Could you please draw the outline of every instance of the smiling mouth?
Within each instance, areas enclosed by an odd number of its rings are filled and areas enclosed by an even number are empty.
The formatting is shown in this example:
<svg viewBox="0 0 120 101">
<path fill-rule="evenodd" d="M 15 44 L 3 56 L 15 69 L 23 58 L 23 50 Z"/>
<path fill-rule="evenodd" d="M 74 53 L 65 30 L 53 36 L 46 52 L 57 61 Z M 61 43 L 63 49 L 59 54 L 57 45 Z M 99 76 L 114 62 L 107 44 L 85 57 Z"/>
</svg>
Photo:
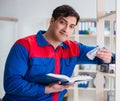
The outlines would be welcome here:
<svg viewBox="0 0 120 101">
<path fill-rule="evenodd" d="M 63 32 L 59 32 L 65 37 L 68 37 L 66 36 L 68 35 Z"/>
</svg>

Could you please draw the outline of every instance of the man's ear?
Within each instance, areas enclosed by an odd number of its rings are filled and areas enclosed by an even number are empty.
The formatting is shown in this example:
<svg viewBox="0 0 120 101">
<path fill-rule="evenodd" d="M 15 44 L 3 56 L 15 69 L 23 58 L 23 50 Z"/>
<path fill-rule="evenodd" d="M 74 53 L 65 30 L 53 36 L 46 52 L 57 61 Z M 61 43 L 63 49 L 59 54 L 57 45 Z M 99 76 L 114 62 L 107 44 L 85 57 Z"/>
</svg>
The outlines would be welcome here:
<svg viewBox="0 0 120 101">
<path fill-rule="evenodd" d="M 56 20 L 52 17 L 50 21 L 50 24 L 53 24 L 55 21 Z"/>
</svg>

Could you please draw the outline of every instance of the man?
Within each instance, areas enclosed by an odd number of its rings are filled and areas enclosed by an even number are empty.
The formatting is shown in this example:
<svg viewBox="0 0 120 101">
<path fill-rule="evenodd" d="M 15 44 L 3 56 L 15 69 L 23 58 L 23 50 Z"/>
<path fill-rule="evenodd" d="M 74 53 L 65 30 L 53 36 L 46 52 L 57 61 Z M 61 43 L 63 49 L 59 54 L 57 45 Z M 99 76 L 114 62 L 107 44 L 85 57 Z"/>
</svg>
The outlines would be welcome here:
<svg viewBox="0 0 120 101">
<path fill-rule="evenodd" d="M 77 42 L 75 42 L 68 40 L 72 35 L 79 20 L 80 19 L 78 14 L 71 6 L 67 5 L 63 5 L 54 9 L 51 20 L 50 21 L 50 25 L 47 31 L 39 31 L 36 35 L 32 35 L 18 40 L 13 46 L 11 49 L 6 62 L 5 69 L 4 78 L 4 82 L 5 96 L 3 97 L 3 101 L 62 101 L 63 98 L 65 93 L 68 91 L 65 89 L 73 85 L 60 85 L 60 82 L 53 83 L 48 85 L 43 85 L 35 81 L 37 80 L 31 81 L 31 77 L 36 78 L 36 75 L 39 76 L 42 74 L 52 73 L 59 74 L 63 74 L 69 76 L 71 76 L 73 71 L 76 64 L 82 64 L 86 63 L 93 64 L 110 63 L 112 59 L 112 54 L 109 50 L 105 49 L 101 49 L 98 51 L 94 60 L 89 60 L 91 59 L 87 58 L 86 53 L 96 47 L 93 47 L 87 46 Z"/>
</svg>

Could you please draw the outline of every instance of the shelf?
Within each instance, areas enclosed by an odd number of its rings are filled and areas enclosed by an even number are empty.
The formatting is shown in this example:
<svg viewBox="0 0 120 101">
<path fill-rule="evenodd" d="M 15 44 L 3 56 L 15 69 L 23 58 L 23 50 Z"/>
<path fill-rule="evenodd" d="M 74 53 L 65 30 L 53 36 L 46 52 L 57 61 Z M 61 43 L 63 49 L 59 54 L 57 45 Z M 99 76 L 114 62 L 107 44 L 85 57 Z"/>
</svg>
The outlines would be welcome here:
<svg viewBox="0 0 120 101">
<path fill-rule="evenodd" d="M 115 21 L 116 17 L 116 11 L 111 11 L 110 13 L 106 13 L 106 14 L 98 18 L 97 17 L 97 21 L 102 20 L 113 20 L 114 19 Z"/>
<path fill-rule="evenodd" d="M 106 38 L 110 38 L 112 36 L 109 34 L 103 36 Z"/>
<path fill-rule="evenodd" d="M 96 21 L 96 18 L 81 18 L 80 21 Z"/>
<path fill-rule="evenodd" d="M 0 16 L 0 20 L 8 21 L 12 21 L 17 22 L 19 20 L 15 18 L 5 17 Z"/>
<path fill-rule="evenodd" d="M 92 88 L 90 87 L 86 88 L 82 88 L 78 87 L 77 89 L 79 90 L 90 91 L 96 91 L 96 88 Z M 115 89 L 105 88 L 104 89 L 105 92 L 111 91 L 115 91 Z M 74 87 L 70 87 L 70 88 L 67 89 L 69 90 L 74 90 Z"/>
<path fill-rule="evenodd" d="M 111 89 L 105 88 L 104 91 L 106 92 L 111 91 L 115 91 L 115 89 Z"/>
<path fill-rule="evenodd" d="M 80 87 L 76 88 L 79 90 L 92 91 L 96 91 L 96 88 L 89 88 L 91 87 L 85 88 L 78 88 Z M 70 88 L 67 89 L 69 90 L 74 90 L 74 87 L 70 87 Z"/>
<path fill-rule="evenodd" d="M 87 73 L 85 72 L 90 73 L 97 73 L 97 71 L 95 70 L 78 70 L 78 72 L 83 73 Z"/>
<path fill-rule="evenodd" d="M 95 35 L 85 35 L 79 34 L 79 37 L 83 37 L 87 38 L 88 36 L 88 38 L 92 37 L 96 37 L 96 33 Z"/>
<path fill-rule="evenodd" d="M 95 33 L 94 35 L 90 34 L 92 35 L 85 35 L 79 34 L 78 36 L 81 38 L 93 38 L 91 37 L 96 38 L 97 38 L 97 34 Z M 106 38 L 110 38 L 111 37 L 110 32 L 109 34 L 105 34 L 104 37 Z M 71 36 L 74 38 L 75 36 L 75 34 Z M 113 37 L 116 37 L 116 35 L 113 35 Z"/>
<path fill-rule="evenodd" d="M 97 35 L 96 34 L 94 35 L 79 35 L 79 37 L 88 38 L 92 37 L 96 37 L 97 39 Z M 103 36 L 106 38 L 110 38 L 112 36 L 109 34 Z M 113 37 L 116 37 L 114 34 Z"/>
<path fill-rule="evenodd" d="M 98 72 L 98 73 L 103 75 L 104 76 L 108 77 L 115 78 L 115 74 L 105 73 L 101 72 Z"/>
<path fill-rule="evenodd" d="M 78 88 L 78 90 L 82 90 L 89 91 L 96 91 L 96 88 L 92 88 L 88 87 L 89 88 Z"/>
</svg>

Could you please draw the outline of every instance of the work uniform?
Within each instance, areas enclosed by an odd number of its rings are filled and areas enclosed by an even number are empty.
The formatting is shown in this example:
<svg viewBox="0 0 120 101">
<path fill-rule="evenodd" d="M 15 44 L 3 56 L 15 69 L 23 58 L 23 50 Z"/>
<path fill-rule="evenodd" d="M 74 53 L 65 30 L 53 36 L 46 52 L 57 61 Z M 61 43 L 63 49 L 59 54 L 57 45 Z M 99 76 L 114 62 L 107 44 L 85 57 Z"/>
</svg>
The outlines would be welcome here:
<svg viewBox="0 0 120 101">
<path fill-rule="evenodd" d="M 67 91 L 68 90 L 64 90 L 60 92 L 56 93 L 45 94 L 45 85 L 43 85 L 37 82 L 39 80 L 39 76 L 42 74 L 54 73 L 57 74 L 62 74 L 66 75 L 70 77 L 72 75 L 74 68 L 76 64 L 100 64 L 104 62 L 100 59 L 96 57 L 93 61 L 88 59 L 86 55 L 86 53 L 95 47 L 83 45 L 83 44 L 69 40 L 66 41 L 61 43 L 56 49 L 43 37 L 44 31 L 40 31 L 35 35 L 33 35 L 17 40 L 11 49 L 6 62 L 4 76 L 4 82 L 5 96 L 3 97 L 3 101 L 62 101 L 64 95 Z M 35 78 L 34 82 L 31 81 L 31 77 Z M 38 78 L 36 82 L 36 76 L 37 74 Z"/>
</svg>

